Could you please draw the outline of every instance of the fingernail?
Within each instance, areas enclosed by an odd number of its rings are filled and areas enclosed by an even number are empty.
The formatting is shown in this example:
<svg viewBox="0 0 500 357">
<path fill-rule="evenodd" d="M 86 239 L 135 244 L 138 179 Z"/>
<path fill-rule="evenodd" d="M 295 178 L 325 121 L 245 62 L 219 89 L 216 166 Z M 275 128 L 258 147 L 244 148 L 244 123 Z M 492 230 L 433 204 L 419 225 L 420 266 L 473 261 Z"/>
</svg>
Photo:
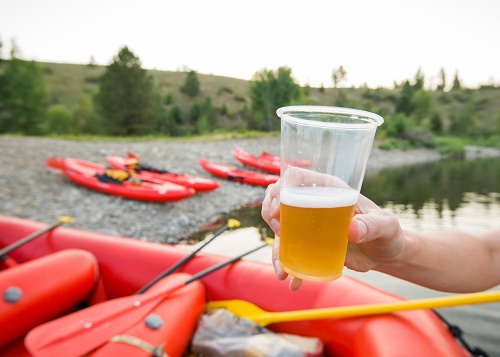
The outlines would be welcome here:
<svg viewBox="0 0 500 357">
<path fill-rule="evenodd" d="M 280 232 L 280 223 L 278 219 L 272 218 L 270 222 L 271 229 L 277 234 L 281 233 Z"/>
<path fill-rule="evenodd" d="M 275 271 L 275 273 L 278 279 L 279 277 L 280 279 L 280 274 L 282 274 L 282 270 L 278 260 L 274 260 L 273 263 Z"/>
<path fill-rule="evenodd" d="M 366 225 L 363 221 L 359 220 L 357 220 L 358 224 L 358 228 L 360 233 L 360 240 L 362 240 L 367 236 L 368 230 L 367 226 Z"/>
<path fill-rule="evenodd" d="M 292 276 L 290 281 L 289 284 L 289 289 L 292 291 L 297 291 L 300 287 L 302 283 L 302 280 L 293 276 Z"/>
<path fill-rule="evenodd" d="M 276 213 L 279 207 L 279 203 L 276 197 L 274 197 L 271 202 L 271 205 L 270 214 L 273 215 Z"/>
</svg>

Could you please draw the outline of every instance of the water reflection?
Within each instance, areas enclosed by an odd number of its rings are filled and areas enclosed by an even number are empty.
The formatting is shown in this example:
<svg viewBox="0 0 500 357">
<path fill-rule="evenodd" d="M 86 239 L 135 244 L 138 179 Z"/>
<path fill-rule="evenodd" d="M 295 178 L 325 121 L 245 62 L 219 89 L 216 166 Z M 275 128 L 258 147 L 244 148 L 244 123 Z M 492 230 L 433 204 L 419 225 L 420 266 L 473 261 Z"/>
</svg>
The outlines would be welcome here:
<svg viewBox="0 0 500 357">
<path fill-rule="evenodd" d="M 391 169 L 380 171 L 377 175 L 366 177 L 361 192 L 380 206 L 391 211 L 397 215 L 405 229 L 420 230 L 459 229 L 470 232 L 484 231 L 500 225 L 497 221 L 500 216 L 500 158 L 476 160 L 450 160 Z M 243 226 L 257 227 L 263 237 L 272 236 L 272 232 L 260 216 L 260 205 L 255 205 L 230 213 L 227 217 L 223 217 L 223 221 L 230 217 L 240 220 Z"/>
<path fill-rule="evenodd" d="M 390 169 L 382 171 L 375 177 L 367 177 L 362 188 L 362 193 L 369 197 L 380 206 L 390 210 L 396 214 L 405 228 L 423 230 L 446 229 L 461 229 L 467 231 L 482 231 L 487 230 L 498 225 L 497 220 L 500 215 L 500 159 L 485 159 L 466 161 L 460 160 L 446 161 L 405 167 L 397 169 Z"/>
<path fill-rule="evenodd" d="M 485 159 L 472 161 L 457 160 L 443 161 L 394 169 L 383 170 L 374 177 L 367 177 L 363 185 L 362 193 L 369 197 L 382 207 L 388 204 L 404 205 L 411 209 L 418 215 L 427 203 L 432 202 L 440 215 L 446 210 L 454 211 L 476 198 L 486 204 L 499 202 L 499 197 L 495 194 L 500 192 L 500 185 L 498 181 L 500 174 L 500 159 Z M 468 193 L 475 193 L 478 197 L 469 197 Z"/>
</svg>

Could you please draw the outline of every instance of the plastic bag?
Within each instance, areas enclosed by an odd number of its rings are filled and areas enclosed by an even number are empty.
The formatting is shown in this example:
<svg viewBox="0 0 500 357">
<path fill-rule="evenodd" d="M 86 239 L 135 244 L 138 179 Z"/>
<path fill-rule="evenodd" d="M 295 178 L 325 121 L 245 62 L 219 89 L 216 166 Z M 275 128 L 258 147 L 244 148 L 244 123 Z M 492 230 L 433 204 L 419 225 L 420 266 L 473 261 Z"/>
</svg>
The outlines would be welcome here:
<svg viewBox="0 0 500 357">
<path fill-rule="evenodd" d="M 222 356 L 237 357 L 304 357 L 323 356 L 323 345 L 321 340 L 317 338 L 305 337 L 282 333 L 275 333 L 263 327 L 248 319 L 241 318 L 224 309 L 218 309 L 201 316 L 192 341 L 192 352 L 208 357 Z"/>
</svg>

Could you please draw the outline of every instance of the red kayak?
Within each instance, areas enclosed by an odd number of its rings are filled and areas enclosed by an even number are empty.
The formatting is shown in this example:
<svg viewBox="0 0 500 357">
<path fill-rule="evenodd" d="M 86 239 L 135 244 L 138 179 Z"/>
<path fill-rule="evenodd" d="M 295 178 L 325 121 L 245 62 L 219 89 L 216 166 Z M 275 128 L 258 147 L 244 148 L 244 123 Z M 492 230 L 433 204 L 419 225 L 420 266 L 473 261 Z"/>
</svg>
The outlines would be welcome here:
<svg viewBox="0 0 500 357">
<path fill-rule="evenodd" d="M 273 173 L 280 174 L 280 157 L 276 156 L 264 151 L 258 156 L 253 155 L 246 151 L 240 148 L 238 148 L 233 152 L 233 156 L 239 161 L 245 165 L 263 170 L 269 172 Z M 311 166 L 311 162 L 306 160 L 294 160 L 291 164 L 295 165 L 293 166 L 307 167 Z"/>
<path fill-rule="evenodd" d="M 243 170 L 237 168 L 229 165 L 218 163 L 203 159 L 199 159 L 200 165 L 207 171 L 214 175 L 231 181 L 243 183 L 253 185 L 258 185 L 266 187 L 270 184 L 275 183 L 279 178 L 279 176 L 270 174 L 266 174 L 258 172 L 253 171 Z"/>
<path fill-rule="evenodd" d="M 233 156 L 239 161 L 245 165 L 264 170 L 265 171 L 277 174 L 280 174 L 280 162 L 279 157 L 273 156 L 268 153 L 264 152 L 259 156 L 255 156 L 246 151 L 241 148 L 237 148 L 233 153 Z"/>
<path fill-rule="evenodd" d="M 280 157 L 276 155 L 274 155 L 268 152 L 264 151 L 260 153 L 260 156 L 261 158 L 266 159 L 270 161 L 274 161 L 279 163 L 280 159 Z"/>
<path fill-rule="evenodd" d="M 0 270 L 0 287 L 3 297 L 0 302 L 0 357 L 44 356 L 75 356 L 74 351 L 102 340 L 88 356 L 152 356 L 146 350 L 153 347 L 171 357 L 179 357 L 186 353 L 199 318 L 203 313 L 207 302 L 234 299 L 245 300 L 271 312 L 396 302 L 405 300 L 350 277 L 342 277 L 335 281 L 323 283 L 304 281 L 299 291 L 293 292 L 288 289 L 288 282 L 277 282 L 272 265 L 245 260 L 239 260 L 188 285 L 180 284 L 192 275 L 229 259 L 222 256 L 199 252 L 175 274 L 163 279 L 143 294 L 131 296 L 169 267 L 189 255 L 193 251 L 174 246 L 109 235 L 62 226 L 56 228 L 9 253 L 10 265 Z M 431 310 L 412 310 L 380 315 L 318 319 L 276 323 L 266 326 L 274 332 L 320 339 L 326 357 L 376 357 L 399 356 L 412 357 L 433 356 L 464 357 L 470 355 L 454 338 L 440 319 Z M 0 249 L 48 226 L 44 223 L 0 215 Z M 101 305 L 109 308 L 102 310 L 103 322 L 97 326 L 98 317 L 90 318 Z M 144 300 L 153 294 L 162 296 L 157 305 L 151 306 Z M 120 310 L 116 308 L 132 298 L 139 302 Z M 135 321 L 127 319 L 137 315 L 138 310 L 145 317 Z M 171 288 L 182 285 L 177 291 Z"/>
<path fill-rule="evenodd" d="M 193 188 L 197 191 L 209 191 L 217 189 L 221 184 L 217 181 L 195 176 L 175 173 L 165 171 L 154 168 L 146 164 L 142 164 L 138 157 L 130 153 L 129 152 L 128 158 L 135 158 L 139 160 L 139 165 L 141 168 L 139 172 L 140 176 L 146 180 L 152 178 L 170 182 L 184 186 Z M 107 155 L 106 160 L 112 168 L 127 170 L 125 165 L 127 158 L 113 155 Z"/>
<path fill-rule="evenodd" d="M 61 170 L 67 178 L 76 183 L 85 187 L 101 192 L 129 199 L 162 202 L 182 200 L 191 196 L 196 192 L 194 189 L 164 181 L 152 179 L 145 180 L 141 177 L 133 176 L 133 180 L 126 180 L 122 182 L 106 182 L 101 180 L 107 168 L 104 166 L 88 161 L 70 158 L 65 158 L 49 157 L 46 163 L 48 167 Z"/>
</svg>

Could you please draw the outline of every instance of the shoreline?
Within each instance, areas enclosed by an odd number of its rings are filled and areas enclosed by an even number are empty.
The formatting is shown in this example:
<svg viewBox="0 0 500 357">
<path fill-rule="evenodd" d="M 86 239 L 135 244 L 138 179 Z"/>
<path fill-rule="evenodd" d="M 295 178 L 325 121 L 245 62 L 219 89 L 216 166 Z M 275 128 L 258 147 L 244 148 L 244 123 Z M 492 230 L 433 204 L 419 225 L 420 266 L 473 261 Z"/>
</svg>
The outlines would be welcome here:
<svg viewBox="0 0 500 357">
<path fill-rule="evenodd" d="M 0 214 L 20 217 L 53 224 L 60 215 L 71 216 L 74 220 L 70 226 L 81 229 L 96 231 L 157 242 L 174 243 L 185 239 L 217 221 L 221 216 L 263 200 L 266 188 L 232 182 L 214 177 L 202 169 L 197 160 L 203 158 L 247 169 L 233 157 L 232 151 L 240 147 L 254 154 L 262 152 L 279 153 L 279 137 L 245 138 L 189 142 L 153 140 L 149 141 L 105 141 L 79 142 L 53 138 L 0 136 L 0 161 L 3 169 L 0 173 Z M 151 165 L 171 171 L 213 179 L 220 181 L 220 187 L 214 191 L 197 193 L 193 196 L 178 202 L 157 203 L 129 200 L 93 191 L 72 183 L 62 173 L 46 168 L 45 161 L 50 156 L 71 157 L 106 164 L 105 155 L 126 155 L 129 150 Z M 424 149 L 404 151 L 395 150 L 383 151 L 374 146 L 369 160 L 366 175 L 371 175 L 383 169 L 440 160 L 441 156 L 435 151 Z"/>
</svg>

